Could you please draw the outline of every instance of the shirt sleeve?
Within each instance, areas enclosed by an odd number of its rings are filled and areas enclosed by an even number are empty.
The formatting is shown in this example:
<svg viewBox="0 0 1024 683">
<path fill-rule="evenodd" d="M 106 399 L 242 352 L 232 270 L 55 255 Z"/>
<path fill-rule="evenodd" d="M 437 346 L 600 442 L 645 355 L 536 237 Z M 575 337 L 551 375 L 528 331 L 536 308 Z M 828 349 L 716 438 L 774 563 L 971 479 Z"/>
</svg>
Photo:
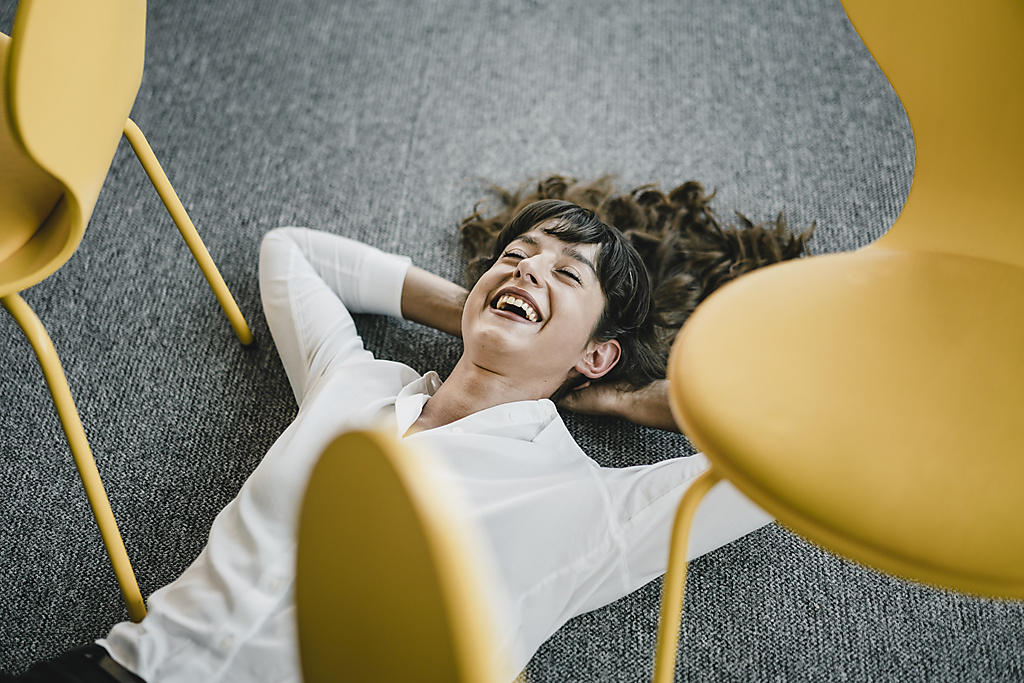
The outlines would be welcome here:
<svg viewBox="0 0 1024 683">
<path fill-rule="evenodd" d="M 304 228 L 287 227 L 273 230 L 263 237 L 260 255 L 260 290 L 265 315 L 297 401 L 301 407 L 304 398 L 322 377 L 333 367 L 356 358 L 373 357 L 363 346 L 349 313 L 369 313 L 401 317 L 401 297 L 403 284 L 410 262 L 409 258 L 390 254 L 348 238 Z"/>
<path fill-rule="evenodd" d="M 683 495 L 697 477 L 709 468 L 707 457 L 699 453 L 693 456 L 672 459 L 646 466 L 604 470 L 611 494 L 620 515 L 620 533 L 624 543 L 628 590 L 634 590 L 666 572 L 675 514 Z M 728 480 L 720 480 L 702 499 L 694 516 L 688 537 L 686 557 L 688 561 L 724 546 L 771 522 L 773 518 L 743 495 Z"/>
</svg>

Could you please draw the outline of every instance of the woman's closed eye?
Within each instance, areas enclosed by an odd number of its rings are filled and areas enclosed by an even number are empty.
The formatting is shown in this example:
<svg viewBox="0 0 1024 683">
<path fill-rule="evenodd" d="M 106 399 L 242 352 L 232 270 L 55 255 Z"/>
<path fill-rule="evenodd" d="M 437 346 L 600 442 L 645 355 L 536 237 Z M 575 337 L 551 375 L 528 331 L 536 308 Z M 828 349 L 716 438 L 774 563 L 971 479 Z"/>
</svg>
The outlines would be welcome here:
<svg viewBox="0 0 1024 683">
<path fill-rule="evenodd" d="M 501 258 L 518 262 L 528 258 L 525 253 L 517 249 L 508 249 L 502 253 Z M 583 285 L 583 278 L 573 269 L 569 268 L 558 268 L 556 272 L 572 280 L 578 285 Z"/>
<path fill-rule="evenodd" d="M 582 278 L 574 271 L 570 269 L 561 269 L 557 272 L 568 277 L 574 281 L 579 285 L 583 284 Z"/>
</svg>

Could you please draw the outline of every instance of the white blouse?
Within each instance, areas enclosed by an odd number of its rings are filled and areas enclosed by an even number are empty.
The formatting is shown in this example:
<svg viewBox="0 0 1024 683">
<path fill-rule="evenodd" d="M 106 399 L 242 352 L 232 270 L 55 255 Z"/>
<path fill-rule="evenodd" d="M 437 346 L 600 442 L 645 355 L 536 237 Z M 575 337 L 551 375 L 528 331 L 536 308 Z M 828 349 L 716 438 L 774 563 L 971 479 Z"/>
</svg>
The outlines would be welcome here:
<svg viewBox="0 0 1024 683">
<path fill-rule="evenodd" d="M 178 579 L 149 596 L 147 617 L 139 624 L 121 623 L 100 642 L 118 662 L 150 683 L 301 681 L 294 617 L 293 588 L 297 518 L 307 479 L 321 452 L 339 433 L 352 428 L 389 424 L 401 437 L 441 382 L 434 372 L 422 376 L 403 364 L 377 359 L 363 347 L 349 312 L 400 316 L 401 290 L 410 261 L 336 235 L 299 228 L 280 228 L 265 235 L 260 256 L 260 283 L 265 314 L 299 406 L 298 415 L 213 524 L 206 548 Z M 424 455 L 441 461 L 443 474 L 459 492 L 470 522 L 477 524 L 492 554 L 485 562 L 496 569 L 496 605 L 507 679 L 511 681 L 543 642 L 572 617 L 619 599 L 665 572 L 673 514 L 684 491 L 709 465 L 702 454 L 631 468 L 602 468 L 579 449 L 550 400 L 498 405 L 444 426 L 405 437 L 427 445 Z M 771 518 L 723 481 L 702 500 L 688 541 L 691 558 L 718 548 L 768 523 Z"/>
</svg>

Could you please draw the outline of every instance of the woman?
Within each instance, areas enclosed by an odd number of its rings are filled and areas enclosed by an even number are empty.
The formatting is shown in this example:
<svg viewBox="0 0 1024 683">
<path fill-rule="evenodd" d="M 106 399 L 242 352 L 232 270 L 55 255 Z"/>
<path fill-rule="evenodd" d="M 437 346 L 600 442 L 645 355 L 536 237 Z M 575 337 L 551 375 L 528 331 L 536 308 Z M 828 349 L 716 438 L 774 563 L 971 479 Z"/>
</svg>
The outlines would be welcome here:
<svg viewBox="0 0 1024 683">
<path fill-rule="evenodd" d="M 495 654 L 511 681 L 543 642 L 571 617 L 611 602 L 654 579 L 665 570 L 672 517 L 685 488 L 708 466 L 703 456 L 674 459 L 647 466 L 619 469 L 600 467 L 577 447 L 549 397 L 572 394 L 586 410 L 613 410 L 637 422 L 665 422 L 664 385 L 655 381 L 658 336 L 652 321 L 650 282 L 641 256 L 622 233 L 573 203 L 550 199 L 528 204 L 495 236 L 491 260 L 470 292 L 411 265 L 407 260 L 337 236 L 299 228 L 280 228 L 264 237 L 260 262 L 261 295 L 268 321 L 299 406 L 297 417 L 213 524 L 207 546 L 181 577 L 150 596 L 148 617 L 140 624 L 120 623 L 97 645 L 31 671 L 25 680 L 85 680 L 55 677 L 73 670 L 135 681 L 299 681 L 292 589 L 297 515 L 307 477 L 320 454 L 337 434 L 350 428 L 384 424 L 400 437 L 423 442 L 461 494 L 468 514 L 482 529 L 498 574 L 502 651 Z M 421 375 L 401 363 L 375 359 L 363 346 L 349 313 L 374 313 L 403 317 L 463 336 L 464 353 L 445 382 L 432 372 Z M 689 540 L 692 557 L 722 546 L 771 520 L 725 482 L 705 498 Z M 640 393 L 622 390 L 646 382 Z"/>
</svg>

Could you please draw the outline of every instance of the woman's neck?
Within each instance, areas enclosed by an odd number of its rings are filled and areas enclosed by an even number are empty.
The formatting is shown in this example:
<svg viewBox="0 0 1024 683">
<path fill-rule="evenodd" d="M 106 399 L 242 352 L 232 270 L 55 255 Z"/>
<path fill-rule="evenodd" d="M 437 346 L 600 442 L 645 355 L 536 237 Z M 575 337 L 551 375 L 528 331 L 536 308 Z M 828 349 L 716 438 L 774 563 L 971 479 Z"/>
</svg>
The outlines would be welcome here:
<svg viewBox="0 0 1024 683">
<path fill-rule="evenodd" d="M 491 407 L 517 401 L 538 399 L 546 396 L 546 387 L 533 387 L 520 381 L 478 366 L 462 357 L 450 375 L 426 403 L 419 417 L 409 429 L 408 434 L 426 430 L 445 425 Z"/>
</svg>

